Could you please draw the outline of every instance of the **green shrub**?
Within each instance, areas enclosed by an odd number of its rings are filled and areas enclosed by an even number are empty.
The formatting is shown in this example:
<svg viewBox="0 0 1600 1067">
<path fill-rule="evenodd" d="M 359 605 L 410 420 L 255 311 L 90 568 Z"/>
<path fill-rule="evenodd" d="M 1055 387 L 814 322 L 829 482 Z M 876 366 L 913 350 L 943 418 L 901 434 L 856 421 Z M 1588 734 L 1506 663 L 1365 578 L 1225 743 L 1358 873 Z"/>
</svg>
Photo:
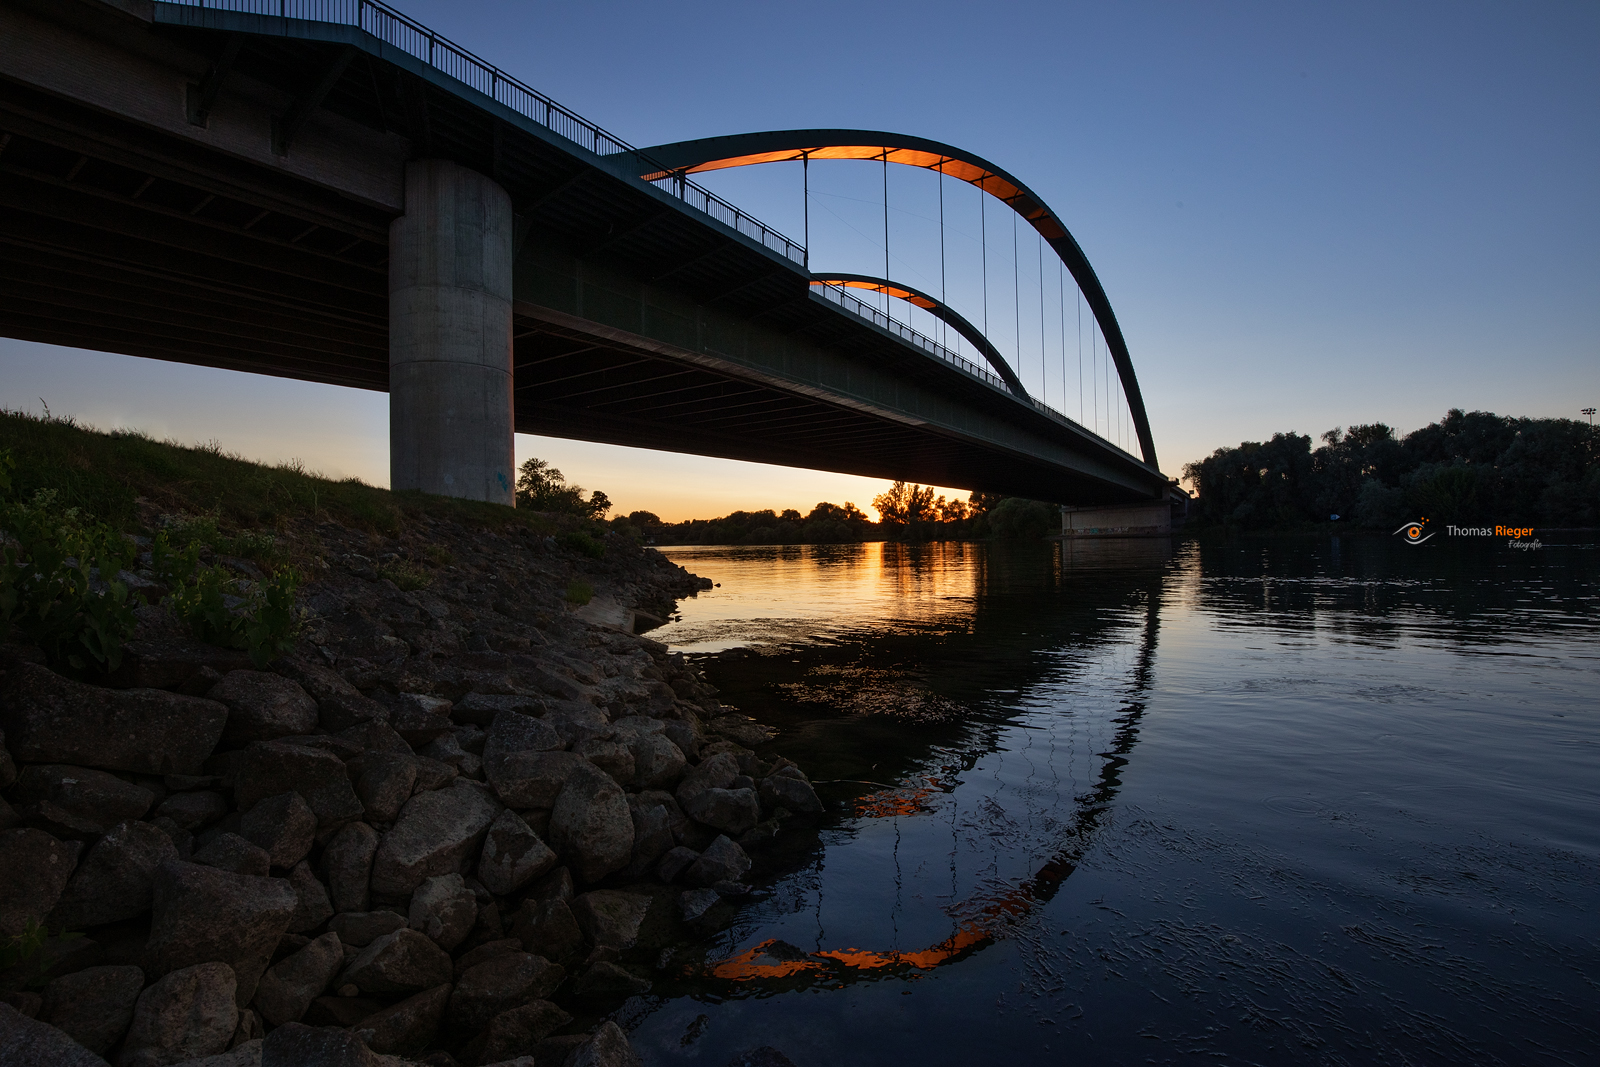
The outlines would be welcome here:
<svg viewBox="0 0 1600 1067">
<path fill-rule="evenodd" d="M 431 583 L 432 575 L 419 564 L 406 560 L 397 560 L 377 566 L 378 577 L 390 580 L 402 591 L 412 591 L 424 588 Z"/>
<path fill-rule="evenodd" d="M 116 580 L 116 574 L 137 564 L 137 546 L 105 525 L 86 521 L 77 508 L 60 508 L 55 490 L 39 489 L 29 502 L 0 503 L 0 527 L 5 539 L 0 545 L 0 629 L 15 624 L 28 639 L 41 647 L 51 665 L 77 673 L 114 671 L 121 663 L 123 642 L 134 632 L 136 602 L 125 583 Z M 10 453 L 0 453 L 1 490 L 12 485 Z"/>
<path fill-rule="evenodd" d="M 564 597 L 568 602 L 580 607 L 586 605 L 592 600 L 594 593 L 593 587 L 586 582 L 575 579 L 569 583 Z"/>
<path fill-rule="evenodd" d="M 164 530 L 155 540 L 152 551 L 154 568 L 171 590 L 166 602 L 177 618 L 188 626 L 197 639 L 223 647 L 247 650 L 258 669 L 292 648 L 299 628 L 299 617 L 294 605 L 294 594 L 302 578 L 289 567 L 278 568 L 262 581 L 253 583 L 233 576 L 222 567 L 200 564 L 198 541 L 182 549 L 174 549 Z"/>
<path fill-rule="evenodd" d="M 560 535 L 557 539 L 559 544 L 583 555 L 596 559 L 604 558 L 605 550 L 605 545 L 599 540 L 582 531 L 569 531 Z"/>
<path fill-rule="evenodd" d="M 11 972 L 10 979 L 25 988 L 42 989 L 49 979 L 50 961 L 44 950 L 48 940 L 46 927 L 29 917 L 20 932 L 0 940 L 0 973 Z M 57 941 L 70 941 L 84 936 L 81 932 L 61 933 Z M 20 970 L 21 974 L 15 973 L 14 968 Z"/>
</svg>

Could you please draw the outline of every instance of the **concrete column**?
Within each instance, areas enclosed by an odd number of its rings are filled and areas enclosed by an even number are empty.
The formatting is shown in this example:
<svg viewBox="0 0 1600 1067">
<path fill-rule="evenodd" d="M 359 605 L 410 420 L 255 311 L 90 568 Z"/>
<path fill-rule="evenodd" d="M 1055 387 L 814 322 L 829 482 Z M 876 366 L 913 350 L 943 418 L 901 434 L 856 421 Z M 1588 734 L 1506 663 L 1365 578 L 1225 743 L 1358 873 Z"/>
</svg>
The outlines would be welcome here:
<svg viewBox="0 0 1600 1067">
<path fill-rule="evenodd" d="M 406 164 L 405 214 L 390 227 L 390 413 L 392 489 L 420 489 L 443 495 L 514 505 L 512 315 L 513 212 L 509 195 L 487 177 L 446 160 L 425 160 Z"/>
</svg>

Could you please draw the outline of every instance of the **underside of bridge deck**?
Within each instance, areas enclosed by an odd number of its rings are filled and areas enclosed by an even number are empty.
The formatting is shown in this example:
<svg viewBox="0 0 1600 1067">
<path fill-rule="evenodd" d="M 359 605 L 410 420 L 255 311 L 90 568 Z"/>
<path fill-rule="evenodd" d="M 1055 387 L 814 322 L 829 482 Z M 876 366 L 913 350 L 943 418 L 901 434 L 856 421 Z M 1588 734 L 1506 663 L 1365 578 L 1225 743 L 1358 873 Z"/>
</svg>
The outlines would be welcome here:
<svg viewBox="0 0 1600 1067">
<path fill-rule="evenodd" d="M 390 387 L 389 226 L 402 212 L 405 162 L 444 158 L 489 177 L 510 195 L 516 230 L 515 423 L 518 431 L 987 489 L 1082 503 L 1148 498 L 1165 488 L 1160 472 L 813 294 L 795 247 L 741 221 L 729 226 L 630 172 L 630 158 L 606 155 L 557 132 L 566 118 L 538 122 L 357 28 L 155 2 L 152 21 L 100 0 L 0 0 L 0 33 L 10 44 L 0 65 L 0 334 L 24 339 L 376 390 Z M 731 323 L 778 355 L 709 335 Z"/>
</svg>

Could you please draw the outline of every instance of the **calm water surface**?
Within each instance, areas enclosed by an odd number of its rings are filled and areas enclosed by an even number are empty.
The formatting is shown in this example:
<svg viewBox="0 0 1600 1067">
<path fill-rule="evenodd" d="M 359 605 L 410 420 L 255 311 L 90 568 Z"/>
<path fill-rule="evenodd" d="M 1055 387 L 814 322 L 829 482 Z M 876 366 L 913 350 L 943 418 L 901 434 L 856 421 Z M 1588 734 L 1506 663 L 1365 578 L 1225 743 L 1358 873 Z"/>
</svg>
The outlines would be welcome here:
<svg viewBox="0 0 1600 1067">
<path fill-rule="evenodd" d="M 801 762 L 835 808 L 817 829 L 793 833 L 757 877 L 764 894 L 703 943 L 665 954 L 653 992 L 626 1004 L 622 1019 L 648 1064 L 713 1064 L 760 1043 L 776 1045 L 802 1067 L 844 1064 L 1124 1063 L 1567 1064 L 1600 1062 L 1600 694 L 1600 553 L 1591 538 L 1520 553 L 1495 544 L 1422 546 L 1351 539 L 1010 547 L 973 545 L 665 549 L 667 555 L 717 582 L 653 635 L 698 656 L 728 702 L 780 730 L 772 748 Z"/>
</svg>

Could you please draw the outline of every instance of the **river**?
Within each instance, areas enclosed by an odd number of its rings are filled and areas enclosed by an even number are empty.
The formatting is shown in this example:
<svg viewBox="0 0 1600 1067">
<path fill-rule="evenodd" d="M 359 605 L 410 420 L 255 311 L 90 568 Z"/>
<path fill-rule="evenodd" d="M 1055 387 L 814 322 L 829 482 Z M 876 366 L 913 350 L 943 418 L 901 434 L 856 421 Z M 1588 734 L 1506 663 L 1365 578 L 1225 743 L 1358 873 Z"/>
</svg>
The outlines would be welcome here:
<svg viewBox="0 0 1600 1067">
<path fill-rule="evenodd" d="M 666 555 L 716 582 L 651 635 L 696 658 L 728 702 L 780 731 L 771 748 L 800 762 L 833 808 L 818 826 L 787 834 L 754 874 L 760 892 L 703 942 L 663 954 L 655 987 L 620 1013 L 647 1065 L 711 1064 L 757 1045 L 774 1045 L 799 1065 L 1096 1063 L 1560 1064 L 1600 1062 L 1600 596 L 1600 552 L 1590 534 L 1524 552 L 1498 542 L 1409 545 L 1383 538 L 1104 542 L 1077 544 L 666 548 Z"/>
</svg>

